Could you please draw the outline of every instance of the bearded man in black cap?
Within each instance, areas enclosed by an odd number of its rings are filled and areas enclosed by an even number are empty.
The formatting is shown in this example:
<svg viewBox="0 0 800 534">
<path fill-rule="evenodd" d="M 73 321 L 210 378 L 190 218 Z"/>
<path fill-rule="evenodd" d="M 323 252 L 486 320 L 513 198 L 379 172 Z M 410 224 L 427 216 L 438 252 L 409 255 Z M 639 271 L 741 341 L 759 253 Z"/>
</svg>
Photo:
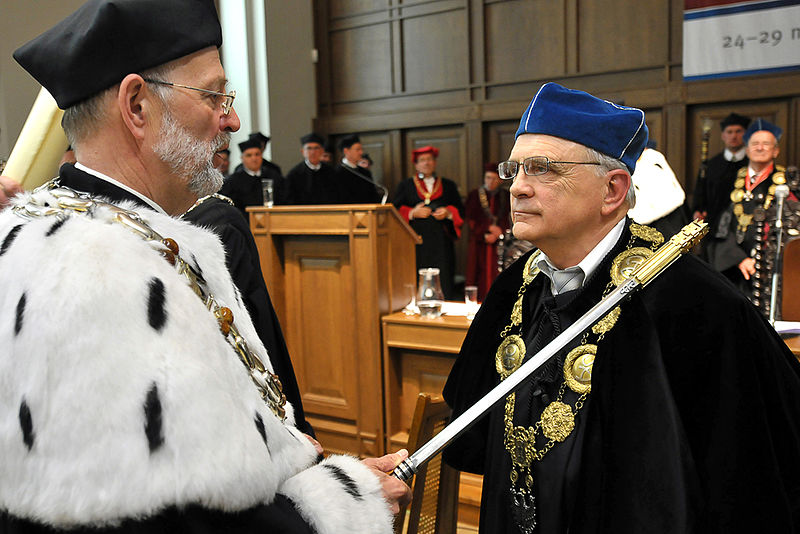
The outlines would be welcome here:
<svg viewBox="0 0 800 534">
<path fill-rule="evenodd" d="M 481 533 L 710 533 L 797 532 L 800 519 L 800 365 L 771 326 L 720 274 L 692 255 L 685 255 L 589 330 L 565 346 L 482 419 L 446 449 L 444 459 L 456 468 L 484 474 L 480 518 Z M 626 269 L 650 256 L 664 239 L 658 231 L 634 223 L 625 216 L 636 200 L 630 178 L 647 138 L 644 113 L 548 82 L 538 91 L 523 115 L 509 160 L 498 165 L 499 177 L 513 181 L 510 191 L 514 235 L 537 246 L 498 276 L 472 324 L 445 387 L 444 396 L 457 417 L 573 323 L 626 278 Z"/>
<path fill-rule="evenodd" d="M 76 532 L 341 532 L 347 530 L 391 533 L 391 511 L 408 496 L 408 487 L 385 475 L 406 453 L 362 461 L 334 455 L 317 464 L 319 449 L 294 426 L 293 410 L 226 268 L 223 249 L 215 235 L 173 217 L 222 184 L 211 158 L 240 126 L 218 54 L 222 34 L 213 1 L 93 0 L 15 53 L 16 60 L 48 89 L 65 112 L 63 125 L 79 162 L 62 166 L 58 180 L 16 199 L 0 216 L 0 263 L 2 315 L 0 371 L 6 380 L 0 395 L 0 531 L 9 532 L 71 531 Z"/>
<path fill-rule="evenodd" d="M 709 160 L 704 175 L 698 175 L 693 197 L 693 217 L 702 219 L 709 224 L 709 228 L 715 228 L 721 214 L 730 203 L 729 197 L 734 185 L 737 173 L 740 169 L 747 166 L 748 162 L 744 140 L 745 131 L 750 123 L 750 118 L 735 113 L 731 113 L 720 122 L 722 141 L 725 149 Z"/>
</svg>

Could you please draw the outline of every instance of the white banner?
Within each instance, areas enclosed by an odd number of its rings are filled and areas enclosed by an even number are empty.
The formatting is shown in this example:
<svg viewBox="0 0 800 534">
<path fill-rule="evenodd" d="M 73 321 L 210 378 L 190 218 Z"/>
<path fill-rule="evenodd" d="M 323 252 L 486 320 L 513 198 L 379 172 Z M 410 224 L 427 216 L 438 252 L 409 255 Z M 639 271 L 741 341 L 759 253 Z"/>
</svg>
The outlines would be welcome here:
<svg viewBox="0 0 800 534">
<path fill-rule="evenodd" d="M 683 67 L 684 79 L 693 80 L 800 69 L 800 0 L 782 1 L 755 1 L 732 3 L 728 0 L 686 0 L 683 29 Z"/>
</svg>

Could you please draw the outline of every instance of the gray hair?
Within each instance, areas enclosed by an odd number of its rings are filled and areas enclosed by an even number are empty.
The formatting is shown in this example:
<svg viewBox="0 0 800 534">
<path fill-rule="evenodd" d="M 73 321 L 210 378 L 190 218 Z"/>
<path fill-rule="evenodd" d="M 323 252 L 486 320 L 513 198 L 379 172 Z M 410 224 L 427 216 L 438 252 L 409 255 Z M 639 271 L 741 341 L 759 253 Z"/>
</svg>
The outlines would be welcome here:
<svg viewBox="0 0 800 534">
<path fill-rule="evenodd" d="M 113 98 L 118 88 L 118 84 L 115 85 L 92 96 L 66 109 L 62 118 L 61 123 L 70 145 L 77 147 L 94 132 L 96 132 L 106 117 L 107 101 Z M 141 75 L 145 78 L 161 80 L 167 77 L 176 68 L 173 61 L 142 72 Z M 167 87 L 155 84 L 150 84 L 151 91 L 165 104 L 169 99 Z"/>
<path fill-rule="evenodd" d="M 588 161 L 597 161 L 599 165 L 593 167 L 598 176 L 602 177 L 610 171 L 618 169 L 625 170 L 630 176 L 630 172 L 626 165 L 619 160 L 601 153 L 589 147 L 584 147 L 586 151 L 586 156 Z M 628 209 L 634 208 L 636 201 L 636 195 L 632 179 L 629 188 L 626 194 L 625 200 L 628 205 Z"/>
</svg>

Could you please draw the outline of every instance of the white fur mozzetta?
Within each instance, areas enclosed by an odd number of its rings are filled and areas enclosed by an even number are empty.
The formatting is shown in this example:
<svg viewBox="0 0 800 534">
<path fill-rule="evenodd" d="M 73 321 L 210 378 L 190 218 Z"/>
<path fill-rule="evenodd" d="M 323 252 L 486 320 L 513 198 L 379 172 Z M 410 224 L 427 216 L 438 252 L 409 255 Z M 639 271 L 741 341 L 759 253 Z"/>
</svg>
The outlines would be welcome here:
<svg viewBox="0 0 800 534">
<path fill-rule="evenodd" d="M 0 484 L 0 508 L 15 516 L 66 528 L 79 525 L 112 525 L 126 518 L 142 518 L 174 505 L 200 504 L 213 510 L 236 511 L 271 502 L 277 492 L 289 496 L 302 514 L 319 532 L 391 532 L 391 520 L 377 480 L 359 461 L 337 456 L 315 466 L 316 450 L 294 426 L 290 406 L 285 423 L 276 418 L 261 399 L 246 370 L 221 333 L 215 319 L 189 287 L 188 282 L 141 237 L 111 220 L 110 210 L 99 209 L 90 215 L 70 213 L 62 224 L 53 215 L 27 221 L 8 209 L 0 213 Z M 200 271 L 216 300 L 233 311 L 235 323 L 255 352 L 269 361 L 226 269 L 223 250 L 215 235 L 181 221 L 129 204 L 156 232 L 179 243 L 181 257 Z M 56 202 L 49 192 L 36 192 L 39 202 Z M 22 205 L 31 198 L 30 193 L 15 201 Z"/>
</svg>

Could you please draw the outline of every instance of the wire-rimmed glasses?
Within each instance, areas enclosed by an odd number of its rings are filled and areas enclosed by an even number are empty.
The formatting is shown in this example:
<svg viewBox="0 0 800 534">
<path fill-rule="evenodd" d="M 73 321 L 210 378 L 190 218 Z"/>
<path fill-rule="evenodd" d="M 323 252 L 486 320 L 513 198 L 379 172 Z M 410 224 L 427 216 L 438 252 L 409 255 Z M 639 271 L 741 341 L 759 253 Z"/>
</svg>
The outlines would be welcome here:
<svg viewBox="0 0 800 534">
<path fill-rule="evenodd" d="M 170 82 L 159 80 L 143 78 L 145 82 L 174 87 L 182 88 L 222 97 L 222 100 L 220 105 L 224 115 L 229 115 L 237 92 L 233 90 L 229 93 L 219 92 Z"/>
<path fill-rule="evenodd" d="M 525 174 L 529 176 L 537 176 L 545 174 L 549 171 L 552 164 L 600 165 L 600 163 L 596 162 L 554 161 L 545 156 L 533 156 L 525 158 L 521 164 L 516 161 L 506 161 L 498 163 L 498 173 L 501 179 L 510 180 L 516 177 L 521 166 Z"/>
</svg>

